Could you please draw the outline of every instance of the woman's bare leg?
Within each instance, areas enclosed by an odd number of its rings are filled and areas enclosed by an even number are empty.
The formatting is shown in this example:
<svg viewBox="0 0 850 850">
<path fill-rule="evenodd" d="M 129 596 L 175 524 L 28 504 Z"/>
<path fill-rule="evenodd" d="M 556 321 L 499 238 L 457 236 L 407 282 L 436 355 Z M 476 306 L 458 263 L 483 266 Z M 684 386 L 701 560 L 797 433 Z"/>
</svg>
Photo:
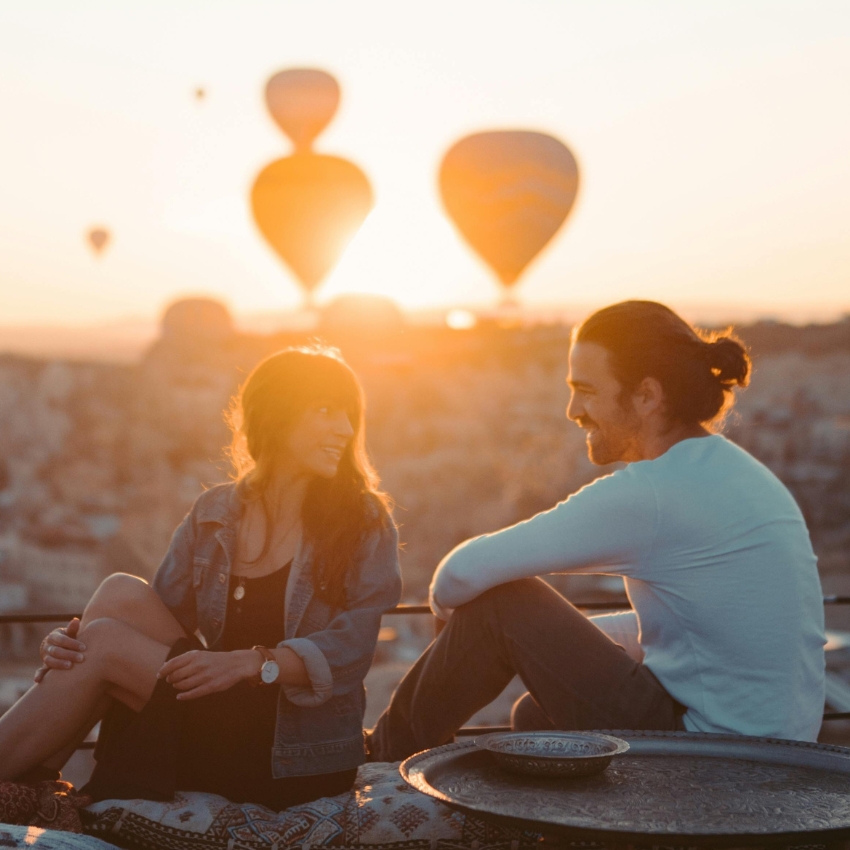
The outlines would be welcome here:
<svg viewBox="0 0 850 850">
<path fill-rule="evenodd" d="M 149 638 L 122 622 L 105 618 L 91 621 L 82 633 L 87 646 L 86 661 L 66 671 L 54 670 L 39 684 L 33 686 L 0 720 L 0 779 L 11 779 L 38 765 L 76 740 L 105 696 L 119 698 L 134 710 L 140 710 L 152 693 L 156 680 L 156 674 L 168 655 L 169 646 Z"/>
<path fill-rule="evenodd" d="M 116 698 L 138 711 L 153 692 L 156 673 L 166 658 L 170 647 L 184 632 L 168 610 L 146 583 L 134 577 L 119 574 L 108 578 L 96 592 L 85 612 L 79 638 L 86 644 L 85 661 L 67 670 L 52 670 L 0 719 L 0 778 L 11 778 L 48 760 L 50 767 L 62 764 L 103 713 L 111 698 Z"/>
<path fill-rule="evenodd" d="M 97 589 L 85 609 L 81 622 L 81 629 L 94 619 L 107 618 L 120 620 L 153 639 L 171 646 L 179 638 L 186 635 L 165 605 L 145 580 L 131 574 L 117 573 L 106 578 Z M 98 721 L 102 719 L 112 701 L 111 697 L 105 696 L 71 742 L 43 761 L 43 767 L 57 771 L 61 770 Z M 127 705 L 132 697 L 127 694 L 120 695 L 115 687 L 112 695 Z"/>
<path fill-rule="evenodd" d="M 136 576 L 116 572 L 105 579 L 94 593 L 83 614 L 81 628 L 85 628 L 92 620 L 103 618 L 115 619 L 124 622 L 143 634 L 164 643 L 172 643 L 185 634 L 173 615 L 146 581 Z"/>
<path fill-rule="evenodd" d="M 104 696 L 92 712 L 89 718 L 77 732 L 73 740 L 57 752 L 44 759 L 41 763 L 42 767 L 52 771 L 61 771 L 71 757 L 86 739 L 93 728 L 105 715 L 112 702 L 112 697 Z"/>
</svg>

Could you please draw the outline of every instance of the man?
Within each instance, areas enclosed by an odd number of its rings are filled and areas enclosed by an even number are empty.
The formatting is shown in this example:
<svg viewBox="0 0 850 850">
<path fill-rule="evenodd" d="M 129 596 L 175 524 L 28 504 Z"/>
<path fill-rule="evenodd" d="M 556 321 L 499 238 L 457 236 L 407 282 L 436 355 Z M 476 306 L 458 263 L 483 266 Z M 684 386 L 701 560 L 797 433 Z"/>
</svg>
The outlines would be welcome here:
<svg viewBox="0 0 850 850">
<path fill-rule="evenodd" d="M 626 467 L 589 485 L 552 509 L 517 525 L 461 544 L 439 564 L 431 586 L 431 607 L 448 625 L 404 678 L 368 741 L 375 760 L 395 760 L 448 741 L 472 714 L 495 698 L 516 673 L 530 692 L 515 706 L 513 722 L 517 728 L 691 730 L 816 740 L 824 703 L 824 635 L 822 593 L 806 525 L 790 493 L 764 465 L 711 429 L 733 403 L 733 388 L 747 384 L 751 364 L 743 346 L 732 337 L 700 334 L 668 308 L 653 302 L 629 301 L 598 310 L 573 332 L 568 381 L 572 395 L 566 415 L 586 431 L 589 456 L 594 463 L 626 462 Z M 595 573 L 622 575 L 635 613 L 590 621 L 536 576 L 554 573 Z M 632 624 L 629 652 L 605 634 L 607 622 Z"/>
</svg>

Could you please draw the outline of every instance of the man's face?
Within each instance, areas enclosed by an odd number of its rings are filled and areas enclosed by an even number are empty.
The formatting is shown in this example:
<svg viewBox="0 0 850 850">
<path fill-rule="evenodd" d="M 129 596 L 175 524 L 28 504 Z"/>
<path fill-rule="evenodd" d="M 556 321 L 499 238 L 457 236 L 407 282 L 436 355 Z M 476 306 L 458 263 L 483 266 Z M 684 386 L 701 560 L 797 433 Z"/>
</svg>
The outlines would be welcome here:
<svg viewBox="0 0 850 850">
<path fill-rule="evenodd" d="M 597 343 L 579 342 L 572 346 L 569 359 L 569 374 L 567 380 L 571 393 L 567 416 L 585 430 L 589 456 L 593 463 L 600 465 L 621 461 L 632 461 L 641 459 L 640 442 L 640 420 L 629 399 L 620 400 L 621 386 L 610 369 L 608 351 Z"/>
</svg>

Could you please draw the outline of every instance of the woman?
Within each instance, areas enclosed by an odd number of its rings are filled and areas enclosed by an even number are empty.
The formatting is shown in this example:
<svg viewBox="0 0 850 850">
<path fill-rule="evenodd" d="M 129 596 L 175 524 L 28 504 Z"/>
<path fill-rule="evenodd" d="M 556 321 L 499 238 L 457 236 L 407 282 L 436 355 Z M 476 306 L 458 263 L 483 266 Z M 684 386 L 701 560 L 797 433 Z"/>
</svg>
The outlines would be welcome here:
<svg viewBox="0 0 850 850">
<path fill-rule="evenodd" d="M 112 704 L 101 730 L 95 773 L 87 790 L 96 797 L 171 798 L 175 789 L 204 791 L 279 808 L 349 789 L 364 758 L 362 727 L 364 692 L 362 681 L 372 661 L 382 613 L 397 604 L 401 591 L 396 532 L 365 451 L 362 390 L 353 372 L 332 349 L 288 349 L 266 359 L 252 372 L 233 405 L 230 418 L 236 481 L 203 492 L 175 533 L 152 587 L 137 577 L 117 573 L 103 581 L 79 621 L 49 634 L 43 645 L 44 665 L 33 688 L 0 720 L 0 778 L 18 778 L 41 765 L 60 766 L 93 723 Z"/>
</svg>

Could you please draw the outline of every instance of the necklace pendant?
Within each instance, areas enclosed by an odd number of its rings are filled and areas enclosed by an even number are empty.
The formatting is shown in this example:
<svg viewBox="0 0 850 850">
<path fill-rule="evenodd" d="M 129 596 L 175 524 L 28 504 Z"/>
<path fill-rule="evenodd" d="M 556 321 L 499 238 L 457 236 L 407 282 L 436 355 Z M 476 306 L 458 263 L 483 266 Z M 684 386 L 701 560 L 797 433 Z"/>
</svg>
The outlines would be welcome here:
<svg viewBox="0 0 850 850">
<path fill-rule="evenodd" d="M 242 600 L 245 595 L 245 589 L 243 585 L 239 584 L 234 590 L 233 594 L 233 598 L 238 601 Z"/>
</svg>

